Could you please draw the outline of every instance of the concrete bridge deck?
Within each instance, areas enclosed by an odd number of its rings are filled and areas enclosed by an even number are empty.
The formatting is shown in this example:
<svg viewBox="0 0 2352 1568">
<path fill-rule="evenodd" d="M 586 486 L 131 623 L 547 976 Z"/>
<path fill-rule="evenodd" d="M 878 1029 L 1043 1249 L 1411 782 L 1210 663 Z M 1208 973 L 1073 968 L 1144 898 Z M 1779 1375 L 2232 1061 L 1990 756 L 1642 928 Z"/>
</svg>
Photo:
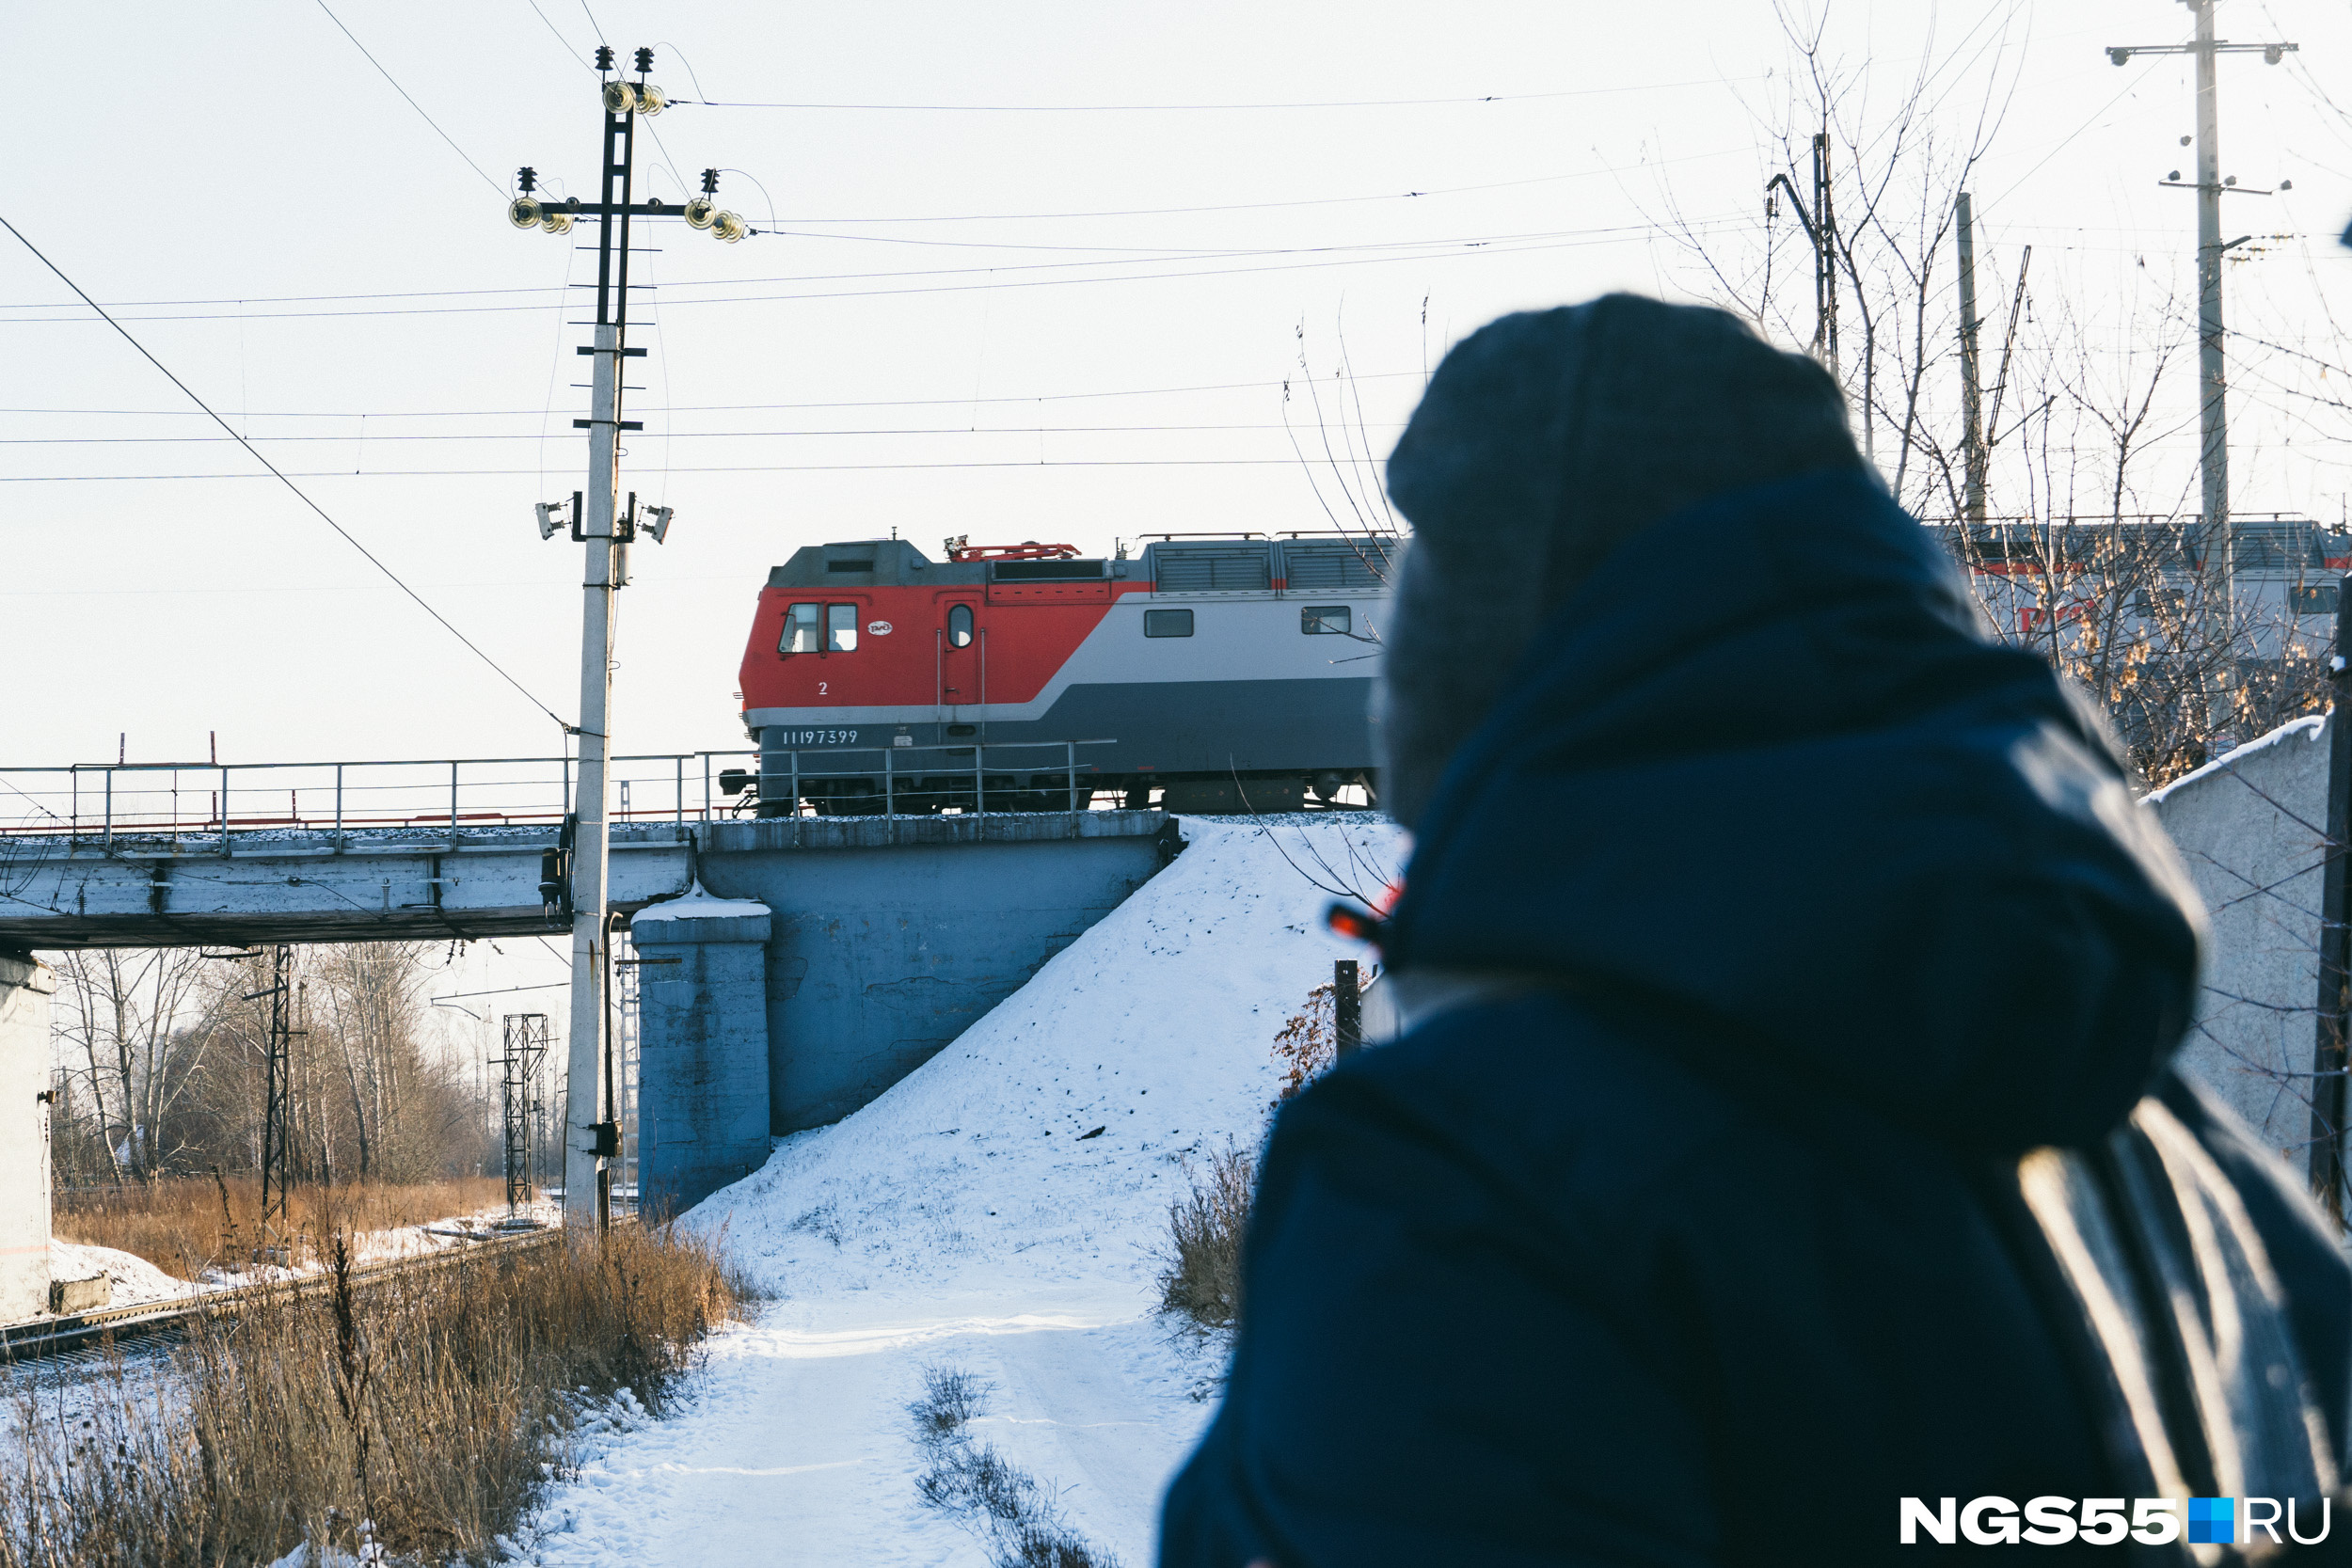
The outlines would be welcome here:
<svg viewBox="0 0 2352 1568">
<path fill-rule="evenodd" d="M 568 930 L 563 903 L 567 847 L 560 825 L 471 827 L 453 826 L 323 830 L 270 828 L 166 834 L 12 833 L 0 838 L 0 946 L 24 949 L 471 938 Z M 716 887 L 735 882 L 728 862 L 803 851 L 898 849 L 938 851 L 959 847 L 1153 837 L 1167 820 L 1160 812 L 1101 811 L 898 817 L 802 817 L 615 824 L 611 831 L 610 903 L 624 914 L 685 892 L 699 871 Z M 854 901 L 854 886 L 834 890 Z"/>
</svg>

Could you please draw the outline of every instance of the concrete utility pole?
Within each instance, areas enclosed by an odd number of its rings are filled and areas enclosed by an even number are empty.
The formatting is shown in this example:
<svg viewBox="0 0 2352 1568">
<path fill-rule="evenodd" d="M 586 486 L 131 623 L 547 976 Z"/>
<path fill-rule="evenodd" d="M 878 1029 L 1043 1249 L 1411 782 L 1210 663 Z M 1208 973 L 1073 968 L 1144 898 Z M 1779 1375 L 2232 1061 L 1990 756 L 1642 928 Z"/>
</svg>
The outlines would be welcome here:
<svg viewBox="0 0 2352 1568">
<path fill-rule="evenodd" d="M 568 520 L 572 538 L 585 545 L 577 794 L 568 829 L 568 898 L 573 928 L 564 1138 L 564 1221 L 567 1226 L 609 1226 L 611 1164 L 619 1151 L 619 1130 L 608 1037 L 607 993 L 611 985 L 607 898 L 611 663 L 619 588 L 627 584 L 627 549 L 640 524 L 634 495 L 625 515 L 619 506 L 618 437 L 643 422 L 624 420 L 622 361 L 646 353 L 627 345 L 630 219 L 676 216 L 732 244 L 750 232 L 739 217 L 715 207 L 716 170 L 705 170 L 702 197 L 682 203 L 631 202 L 637 117 L 659 114 L 669 103 L 661 89 L 647 83 L 653 50 L 635 51 L 636 83 L 614 75 L 612 50 L 599 47 L 596 56 L 604 119 L 600 202 L 541 202 L 534 195 L 536 173 L 525 166 L 507 214 L 516 227 L 567 234 L 578 216 L 595 215 L 600 224 L 594 343 L 576 352 L 593 357 L 591 418 L 573 421 L 589 435 L 587 488 L 570 498 Z M 667 535 L 670 508 L 648 508 L 644 528 L 658 544 Z M 537 506 L 542 538 L 553 535 L 564 502 Z"/>
<path fill-rule="evenodd" d="M 1963 512 L 1967 523 L 1979 526 L 1985 519 L 1987 454 L 1981 405 L 1978 310 L 1976 296 L 1972 207 L 1968 192 L 1959 192 L 1955 210 L 1958 236 L 1961 358 L 1963 388 L 1964 481 Z"/>
<path fill-rule="evenodd" d="M 2212 0 L 2183 0 L 2195 14 L 2196 38 L 2192 43 L 2156 46 L 2110 46 L 2106 51 L 2113 64 L 2122 68 L 2136 55 L 2191 54 L 2197 58 L 2197 177 L 2193 186 L 2199 197 L 2198 270 L 2200 288 L 2201 455 L 2202 492 L 2200 535 L 2204 564 L 2217 594 L 2225 636 L 2234 621 L 2234 540 L 2230 523 L 2223 308 L 2221 267 L 2224 253 L 2251 235 L 2225 243 L 2220 238 L 2221 194 L 2269 195 L 2270 191 L 2237 190 L 2234 178 L 2220 175 L 2217 141 L 2217 55 L 2261 51 L 2267 64 L 2277 65 L 2296 43 L 2243 44 L 2216 40 Z M 2185 184 L 2175 170 L 2161 184 L 2176 187 Z"/>
</svg>

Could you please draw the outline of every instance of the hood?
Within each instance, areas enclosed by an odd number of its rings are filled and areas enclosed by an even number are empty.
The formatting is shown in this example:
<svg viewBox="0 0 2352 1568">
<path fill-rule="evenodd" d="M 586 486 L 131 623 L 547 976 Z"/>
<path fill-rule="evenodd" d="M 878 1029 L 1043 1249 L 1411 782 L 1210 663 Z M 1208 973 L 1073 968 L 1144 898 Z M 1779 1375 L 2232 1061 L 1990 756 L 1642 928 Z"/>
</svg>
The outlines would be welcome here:
<svg viewBox="0 0 2352 1568">
<path fill-rule="evenodd" d="M 1661 521 L 1614 552 L 1553 617 L 1486 723 L 1455 756 L 1432 800 L 1384 945 L 1391 967 L 1532 975 L 1655 1001 L 1703 1051 L 1814 1095 L 1845 1099 L 1960 1142 L 2009 1148 L 2088 1142 L 2119 1121 L 2154 1077 L 2191 1018 L 2202 923 L 2193 890 L 2153 818 L 2136 804 L 2099 721 L 2037 657 L 1985 642 L 1964 588 L 1935 541 L 1865 473 L 1812 475 L 1721 496 Z"/>
</svg>

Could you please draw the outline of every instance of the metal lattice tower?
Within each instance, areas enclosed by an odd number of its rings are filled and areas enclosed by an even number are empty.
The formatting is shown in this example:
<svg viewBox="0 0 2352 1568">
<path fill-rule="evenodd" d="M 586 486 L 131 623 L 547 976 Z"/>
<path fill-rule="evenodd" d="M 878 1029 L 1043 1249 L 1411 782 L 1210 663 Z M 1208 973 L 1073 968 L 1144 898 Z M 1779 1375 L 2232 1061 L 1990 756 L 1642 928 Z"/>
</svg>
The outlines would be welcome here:
<svg viewBox="0 0 2352 1568">
<path fill-rule="evenodd" d="M 539 1111 L 538 1091 L 548 1042 L 548 1014 L 504 1015 L 501 1058 L 505 1196 L 510 1218 L 532 1201 L 534 1174 L 532 1167 L 534 1124 Z"/>
<path fill-rule="evenodd" d="M 292 1069 L 291 1042 L 295 1034 L 293 1013 L 293 950 L 291 944 L 278 943 L 272 951 L 272 987 L 259 994 L 269 998 L 270 1017 L 266 1045 L 264 1118 L 261 1164 L 261 1208 L 257 1242 L 264 1249 L 272 1244 L 273 1232 L 283 1233 L 291 1172 Z"/>
</svg>

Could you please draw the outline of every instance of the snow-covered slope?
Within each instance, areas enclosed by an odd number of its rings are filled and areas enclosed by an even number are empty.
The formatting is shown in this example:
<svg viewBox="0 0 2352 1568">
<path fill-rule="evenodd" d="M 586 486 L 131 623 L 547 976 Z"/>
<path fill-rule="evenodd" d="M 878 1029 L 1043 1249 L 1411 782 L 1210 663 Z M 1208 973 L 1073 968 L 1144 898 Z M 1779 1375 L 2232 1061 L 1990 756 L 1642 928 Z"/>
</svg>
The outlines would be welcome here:
<svg viewBox="0 0 2352 1568">
<path fill-rule="evenodd" d="M 1394 866 L 1397 831 L 1375 817 L 1349 816 L 1300 819 L 1266 830 L 1248 822 L 1186 820 L 1187 851 L 931 1061 L 850 1118 L 786 1140 L 762 1171 L 709 1197 L 691 1217 L 699 1226 L 726 1225 L 733 1253 L 785 1296 L 849 1288 L 943 1299 L 1043 1286 L 1098 1287 L 1128 1295 L 1146 1289 L 1170 1199 L 1184 1189 L 1183 1163 L 1232 1139 L 1254 1140 L 1277 1087 L 1271 1038 L 1341 958 L 1361 952 L 1322 928 L 1328 898 L 1293 866 Z"/>
<path fill-rule="evenodd" d="M 1187 851 L 940 1054 L 855 1116 L 786 1141 L 760 1172 L 706 1199 L 686 1223 L 726 1231 L 729 1251 L 783 1297 L 716 1338 L 687 1411 L 618 1436 L 552 1497 L 526 1559 L 551 1565 L 936 1565 L 986 1568 L 991 1560 L 969 1530 L 920 1505 L 906 1405 L 930 1364 L 967 1370 L 992 1387 L 987 1413 L 969 1430 L 1046 1487 L 1073 1527 L 1130 1568 L 1150 1562 L 1160 1492 L 1206 1419 L 1219 1354 L 1154 1318 L 1157 1255 L 1187 1157 L 1260 1136 L 1277 1084 L 1272 1037 L 1354 947 L 1323 931 L 1325 895 L 1290 863 L 1368 889 L 1391 873 L 1403 848 L 1395 830 L 1374 817 L 1326 816 L 1261 830 L 1249 822 L 1186 820 Z"/>
</svg>

